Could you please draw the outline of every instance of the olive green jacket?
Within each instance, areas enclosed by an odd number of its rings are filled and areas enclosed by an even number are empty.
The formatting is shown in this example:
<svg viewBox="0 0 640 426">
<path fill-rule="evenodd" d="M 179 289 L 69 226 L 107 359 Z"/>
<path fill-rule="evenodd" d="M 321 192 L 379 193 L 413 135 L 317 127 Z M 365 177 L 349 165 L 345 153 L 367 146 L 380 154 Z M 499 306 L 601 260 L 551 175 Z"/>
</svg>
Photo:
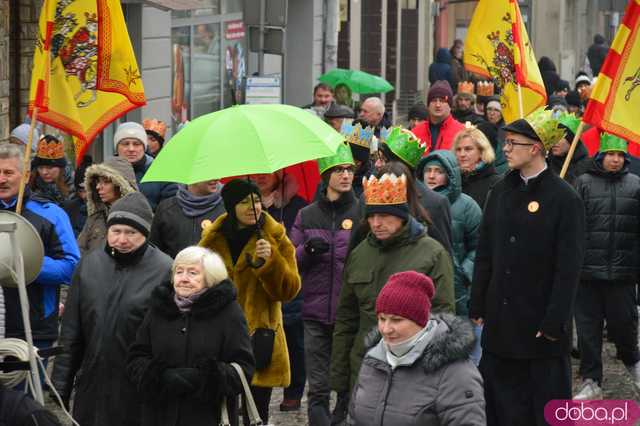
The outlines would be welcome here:
<svg viewBox="0 0 640 426">
<path fill-rule="evenodd" d="M 436 287 L 436 292 L 432 302 L 432 312 L 442 312 L 455 313 L 452 259 L 441 244 L 427 235 L 426 229 L 412 217 L 398 235 L 384 241 L 377 240 L 371 233 L 350 254 L 344 269 L 343 285 L 338 304 L 332 345 L 331 378 L 332 389 L 338 392 L 349 392 L 356 380 L 365 351 L 364 338 L 377 324 L 375 305 L 377 296 L 389 277 L 395 273 L 412 270 L 422 273 L 431 277 Z"/>
</svg>

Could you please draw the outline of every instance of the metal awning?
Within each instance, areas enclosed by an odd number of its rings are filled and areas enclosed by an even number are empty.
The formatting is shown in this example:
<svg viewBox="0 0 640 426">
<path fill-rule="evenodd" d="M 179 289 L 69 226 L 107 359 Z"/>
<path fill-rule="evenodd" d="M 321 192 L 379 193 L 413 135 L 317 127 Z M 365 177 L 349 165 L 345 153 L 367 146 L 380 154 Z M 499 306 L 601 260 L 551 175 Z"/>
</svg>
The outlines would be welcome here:
<svg viewBox="0 0 640 426">
<path fill-rule="evenodd" d="M 129 4 L 146 4 L 164 10 L 186 10 L 201 9 L 209 7 L 205 5 L 202 0 L 122 0 L 122 3 Z"/>
</svg>

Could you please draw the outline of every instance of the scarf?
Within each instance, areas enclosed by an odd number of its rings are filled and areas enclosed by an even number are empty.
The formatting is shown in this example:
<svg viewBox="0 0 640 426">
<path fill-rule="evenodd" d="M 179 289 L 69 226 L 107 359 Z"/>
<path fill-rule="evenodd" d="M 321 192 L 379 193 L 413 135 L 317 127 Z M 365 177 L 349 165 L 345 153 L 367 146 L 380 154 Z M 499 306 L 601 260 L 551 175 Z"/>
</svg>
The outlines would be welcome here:
<svg viewBox="0 0 640 426">
<path fill-rule="evenodd" d="M 114 248 L 108 245 L 108 241 L 105 245 L 105 251 L 110 257 L 114 259 L 119 267 L 124 267 L 138 263 L 144 255 L 148 246 L 148 241 L 145 241 L 140 247 L 132 252 L 123 253 Z"/>
<path fill-rule="evenodd" d="M 193 305 L 198 299 L 202 295 L 206 292 L 206 291 L 210 289 L 206 287 L 186 297 L 180 296 L 176 293 L 174 293 L 174 301 L 178 309 L 182 313 L 187 313 L 191 311 Z"/>
<path fill-rule="evenodd" d="M 217 191 L 211 194 L 204 196 L 197 196 L 189 192 L 186 185 L 179 185 L 176 198 L 185 216 L 192 218 L 202 216 L 216 208 L 222 201 L 222 198 L 220 192 L 222 185 L 218 182 Z"/>
<path fill-rule="evenodd" d="M 235 211 L 229 213 L 223 224 L 221 230 L 229 247 L 233 265 L 235 265 L 242 251 L 248 242 L 257 232 L 258 227 L 262 227 L 264 223 L 264 214 L 261 214 L 258 220 L 258 225 L 254 225 L 242 228 L 238 227 L 237 219 L 235 215 Z"/>
<path fill-rule="evenodd" d="M 391 344 L 384 342 L 384 345 L 387 350 L 386 355 L 388 363 L 394 368 L 402 362 L 404 357 L 408 355 L 415 347 L 420 342 L 426 338 L 426 339 L 430 340 L 436 327 L 434 321 L 428 321 L 426 326 L 412 337 L 402 342 Z"/>
</svg>

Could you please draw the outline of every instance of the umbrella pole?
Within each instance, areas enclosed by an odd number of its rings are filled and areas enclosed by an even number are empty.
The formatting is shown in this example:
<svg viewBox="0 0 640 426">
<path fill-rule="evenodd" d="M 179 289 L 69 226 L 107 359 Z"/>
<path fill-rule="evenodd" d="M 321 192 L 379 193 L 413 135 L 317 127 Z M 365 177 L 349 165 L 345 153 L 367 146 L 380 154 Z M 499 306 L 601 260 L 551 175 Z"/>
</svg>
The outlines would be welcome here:
<svg viewBox="0 0 640 426">
<path fill-rule="evenodd" d="M 262 239 L 262 235 L 259 223 L 258 222 L 258 216 L 257 212 L 254 198 L 253 194 L 250 194 L 250 197 L 252 208 L 256 222 L 256 234 L 257 240 Z M 258 258 L 254 261 L 252 256 L 248 253 L 245 253 L 246 261 L 251 267 L 255 269 L 259 268 L 264 265 L 266 261 L 262 258 Z M 246 180 L 250 182 L 249 175 Z"/>
</svg>

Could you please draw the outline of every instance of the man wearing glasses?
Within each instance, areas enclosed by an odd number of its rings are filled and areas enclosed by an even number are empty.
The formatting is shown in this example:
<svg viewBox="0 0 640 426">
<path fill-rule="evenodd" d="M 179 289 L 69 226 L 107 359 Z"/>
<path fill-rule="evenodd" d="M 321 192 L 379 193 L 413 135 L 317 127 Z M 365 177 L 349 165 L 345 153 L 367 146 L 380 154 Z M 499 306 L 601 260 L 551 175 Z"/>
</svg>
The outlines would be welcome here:
<svg viewBox="0 0 640 426">
<path fill-rule="evenodd" d="M 585 220 L 583 203 L 573 188 L 548 169 L 545 159 L 546 152 L 565 135 L 550 112 L 542 108 L 506 126 L 504 153 L 511 171 L 496 185 L 488 197 L 480 232 L 471 294 L 470 317 L 477 325 L 484 325 L 482 337 L 483 354 L 479 367 L 484 380 L 488 425 L 545 425 L 544 408 L 547 402 L 554 399 L 571 399 L 571 367 L 569 357 L 571 346 L 571 324 L 573 304 L 584 253 Z"/>
</svg>

